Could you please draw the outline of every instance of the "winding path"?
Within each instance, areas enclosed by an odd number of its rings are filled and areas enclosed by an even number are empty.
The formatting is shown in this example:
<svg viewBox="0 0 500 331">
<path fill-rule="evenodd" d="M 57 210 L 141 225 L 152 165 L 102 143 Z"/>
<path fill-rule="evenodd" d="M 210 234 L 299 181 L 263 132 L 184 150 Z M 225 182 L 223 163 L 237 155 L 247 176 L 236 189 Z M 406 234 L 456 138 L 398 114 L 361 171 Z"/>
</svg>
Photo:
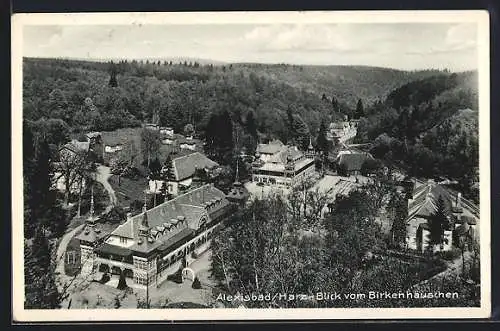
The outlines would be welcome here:
<svg viewBox="0 0 500 331">
<path fill-rule="evenodd" d="M 98 165 L 96 173 L 96 180 L 103 185 L 106 190 L 108 193 L 110 199 L 110 203 L 106 209 L 104 213 L 105 213 L 111 209 L 117 204 L 117 200 L 115 192 L 111 185 L 109 184 L 108 180 L 112 175 L 109 167 L 104 166 L 102 165 Z"/>
<path fill-rule="evenodd" d="M 56 256 L 56 267 L 55 271 L 56 275 L 56 283 L 59 292 L 62 292 L 64 286 L 72 277 L 66 275 L 64 268 L 65 260 L 64 255 L 66 251 L 68 245 L 70 241 L 75 235 L 77 233 L 86 225 L 82 224 L 66 233 L 65 233 L 61 240 L 57 249 Z"/>
<path fill-rule="evenodd" d="M 86 224 L 82 224 L 68 232 L 62 237 L 57 249 L 56 254 L 56 270 L 57 278 L 56 282 L 59 292 L 63 291 L 64 287 L 73 277 L 68 276 L 65 274 L 64 267 L 65 260 L 64 255 L 66 251 L 68 245 L 71 240 Z M 109 185 L 108 179 L 111 175 L 110 168 L 102 165 L 98 165 L 96 173 L 96 180 L 102 184 L 108 193 L 109 197 L 109 203 L 107 207 L 103 213 L 109 212 L 117 203 L 117 199 L 114 191 L 110 184 Z"/>
</svg>

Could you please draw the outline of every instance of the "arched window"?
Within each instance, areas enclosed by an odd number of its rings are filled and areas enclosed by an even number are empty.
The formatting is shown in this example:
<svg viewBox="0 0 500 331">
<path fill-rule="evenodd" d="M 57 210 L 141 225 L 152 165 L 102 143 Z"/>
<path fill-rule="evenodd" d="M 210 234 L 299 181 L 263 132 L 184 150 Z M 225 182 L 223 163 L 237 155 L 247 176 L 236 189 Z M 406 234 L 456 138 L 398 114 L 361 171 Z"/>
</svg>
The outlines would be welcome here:
<svg viewBox="0 0 500 331">
<path fill-rule="evenodd" d="M 208 220 L 206 216 L 204 216 L 200 219 L 199 224 L 199 226 L 198 227 L 200 231 L 204 231 L 207 227 Z"/>
</svg>

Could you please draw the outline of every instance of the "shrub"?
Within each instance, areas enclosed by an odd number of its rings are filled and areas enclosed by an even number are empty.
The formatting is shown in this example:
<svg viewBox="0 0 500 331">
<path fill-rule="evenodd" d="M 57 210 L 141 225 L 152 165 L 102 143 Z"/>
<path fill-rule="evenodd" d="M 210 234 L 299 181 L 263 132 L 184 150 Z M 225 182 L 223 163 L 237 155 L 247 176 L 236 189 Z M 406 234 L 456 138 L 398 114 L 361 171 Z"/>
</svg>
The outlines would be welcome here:
<svg viewBox="0 0 500 331">
<path fill-rule="evenodd" d="M 454 249 L 447 251 L 443 251 L 439 253 L 439 256 L 443 259 L 449 261 L 455 260 L 461 256 L 461 254 L 460 250 L 456 249 Z"/>
<path fill-rule="evenodd" d="M 201 289 L 201 284 L 198 278 L 199 277 L 195 277 L 195 278 L 192 284 L 192 288 L 195 289 Z"/>
<path fill-rule="evenodd" d="M 114 308 L 117 309 L 121 307 L 121 303 L 119 297 L 117 296 L 115 296 L 114 301 Z"/>
<path fill-rule="evenodd" d="M 474 282 L 479 283 L 480 283 L 480 270 L 479 263 L 476 263 L 472 265 L 470 271 L 470 277 Z"/>
<path fill-rule="evenodd" d="M 103 284 L 107 283 L 110 279 L 110 277 L 108 273 L 104 273 L 102 276 L 100 281 L 98 281 L 102 284 Z"/>
<path fill-rule="evenodd" d="M 126 220 L 126 214 L 124 210 L 119 206 L 114 206 L 107 214 L 103 215 L 103 220 L 106 222 L 117 224 L 121 223 L 121 222 Z"/>
<path fill-rule="evenodd" d="M 167 280 L 169 280 L 179 284 L 182 283 L 182 268 L 179 268 L 175 273 L 167 276 Z"/>
<path fill-rule="evenodd" d="M 127 287 L 125 276 L 123 272 L 120 273 L 119 281 L 117 285 L 117 289 L 122 290 L 126 289 L 128 286 Z"/>
</svg>

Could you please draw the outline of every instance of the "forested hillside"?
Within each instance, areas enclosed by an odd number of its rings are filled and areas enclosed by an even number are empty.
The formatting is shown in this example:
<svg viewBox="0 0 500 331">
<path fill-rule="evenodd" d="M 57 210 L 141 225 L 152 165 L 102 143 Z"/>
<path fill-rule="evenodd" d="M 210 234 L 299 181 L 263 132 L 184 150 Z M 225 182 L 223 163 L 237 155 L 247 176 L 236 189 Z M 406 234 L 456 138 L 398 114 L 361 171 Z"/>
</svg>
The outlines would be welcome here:
<svg viewBox="0 0 500 331">
<path fill-rule="evenodd" d="M 385 98 L 389 92 L 409 82 L 438 74 L 441 71 L 435 70 L 428 70 L 411 72 L 385 68 L 362 66 L 302 66 L 284 65 L 240 64 L 235 64 L 237 68 L 249 68 L 257 75 L 274 80 L 286 82 L 291 86 L 309 91 L 319 95 L 325 94 L 329 98 L 334 97 L 351 108 L 355 108 L 357 102 L 360 98 L 364 103 L 369 104 L 378 100 Z"/>
<path fill-rule="evenodd" d="M 173 126 L 179 133 L 187 123 L 193 124 L 197 133 L 203 137 L 216 134 L 211 118 L 228 114 L 233 134 L 238 132 L 242 146 L 255 146 L 256 138 L 277 138 L 302 145 L 307 144 L 310 135 L 316 135 L 321 123 L 341 118 L 344 114 L 361 119 L 356 140 L 360 142 L 375 141 L 373 152 L 376 156 L 404 167 L 413 175 L 426 177 L 443 176 L 461 180 L 463 187 L 470 187 L 476 178 L 478 141 L 477 130 L 477 75 L 473 72 L 455 74 L 430 70 L 415 72 L 408 72 L 373 67 L 272 65 L 264 64 L 231 64 L 217 65 L 192 62 L 173 63 L 169 61 L 123 61 L 116 63 L 30 58 L 24 60 L 23 100 L 24 119 L 31 120 L 46 118 L 63 119 L 73 132 L 88 130 L 110 131 L 118 128 L 139 126 L 143 122 L 151 121 L 154 111 L 158 112 L 161 126 Z M 466 117 L 457 115 L 461 109 L 472 109 Z"/>
<path fill-rule="evenodd" d="M 378 157 L 407 169 L 411 175 L 429 178 L 442 176 L 459 181 L 459 188 L 471 197 L 477 197 L 477 193 L 470 189 L 477 180 L 478 158 L 478 109 L 477 72 L 466 72 L 461 74 L 439 75 L 410 83 L 391 92 L 384 102 L 379 102 L 366 109 L 366 117 L 359 122 L 357 142 L 375 141 L 371 152 Z"/>
<path fill-rule="evenodd" d="M 72 129 L 106 130 L 134 126 L 151 119 L 154 110 L 158 110 L 162 125 L 174 126 L 179 132 L 188 122 L 194 124 L 198 132 L 203 131 L 212 113 L 228 110 L 235 125 L 243 124 L 249 112 L 253 113 L 259 133 L 284 139 L 287 134 L 287 111 L 290 107 L 293 113 L 306 123 L 310 131 L 316 132 L 322 120 L 332 120 L 340 117 L 339 111 L 351 115 L 359 98 L 366 104 L 383 97 L 395 88 L 415 79 L 432 75 L 436 71 L 407 72 L 389 69 L 366 67 L 274 65 L 256 64 L 204 65 L 186 62 L 177 64 L 165 61 L 149 62 L 130 62 L 110 63 L 47 59 L 24 59 L 23 76 L 23 117 L 34 121 L 42 117 L 63 119 Z"/>
</svg>

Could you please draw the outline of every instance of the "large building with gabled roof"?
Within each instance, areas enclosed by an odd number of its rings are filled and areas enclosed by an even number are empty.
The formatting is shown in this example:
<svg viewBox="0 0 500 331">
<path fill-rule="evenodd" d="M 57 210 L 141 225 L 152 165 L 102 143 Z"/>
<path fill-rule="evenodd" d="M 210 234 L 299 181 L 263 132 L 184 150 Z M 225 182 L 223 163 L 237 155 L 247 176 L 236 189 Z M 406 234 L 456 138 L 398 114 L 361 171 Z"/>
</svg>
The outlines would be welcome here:
<svg viewBox="0 0 500 331">
<path fill-rule="evenodd" d="M 102 272 L 110 272 L 118 275 L 123 272 L 125 276 L 131 279 L 136 286 L 151 286 L 159 284 L 179 268 L 183 260 L 190 262 L 198 255 L 208 249 L 210 240 L 223 221 L 234 211 L 234 204 L 227 200 L 225 194 L 211 184 L 207 184 L 179 196 L 134 216 L 130 217 L 107 236 L 104 241 L 91 234 L 92 226 L 88 227 L 78 238 L 81 244 L 82 259 L 92 260 L 86 264 Z M 82 260 L 82 265 L 86 262 Z"/>
<path fill-rule="evenodd" d="M 275 185 L 292 186 L 298 182 L 314 174 L 314 159 L 305 155 L 295 146 L 287 146 L 277 139 L 266 144 L 258 144 L 256 151 L 256 160 L 252 165 L 252 181 L 266 184 Z"/>
<path fill-rule="evenodd" d="M 474 237 L 476 227 L 479 220 L 479 210 L 474 204 L 462 198 L 460 193 L 455 194 L 430 179 L 428 182 L 416 187 L 413 191 L 411 198 L 408 201 L 408 216 L 406 220 L 406 240 L 407 248 L 419 251 L 425 251 L 429 245 L 429 236 L 430 232 L 429 221 L 432 215 L 436 212 L 438 200 L 442 198 L 449 220 L 449 226 L 445 228 L 443 244 L 440 250 L 451 250 L 453 246 L 453 232 L 456 231 L 459 233 L 468 232 Z"/>
<path fill-rule="evenodd" d="M 188 189 L 191 185 L 197 169 L 203 169 L 207 171 L 211 171 L 219 167 L 218 163 L 210 159 L 200 152 L 195 152 L 172 159 L 170 173 L 168 175 L 169 179 L 167 183 L 167 192 L 175 196 L 179 194 L 184 189 Z"/>
</svg>

